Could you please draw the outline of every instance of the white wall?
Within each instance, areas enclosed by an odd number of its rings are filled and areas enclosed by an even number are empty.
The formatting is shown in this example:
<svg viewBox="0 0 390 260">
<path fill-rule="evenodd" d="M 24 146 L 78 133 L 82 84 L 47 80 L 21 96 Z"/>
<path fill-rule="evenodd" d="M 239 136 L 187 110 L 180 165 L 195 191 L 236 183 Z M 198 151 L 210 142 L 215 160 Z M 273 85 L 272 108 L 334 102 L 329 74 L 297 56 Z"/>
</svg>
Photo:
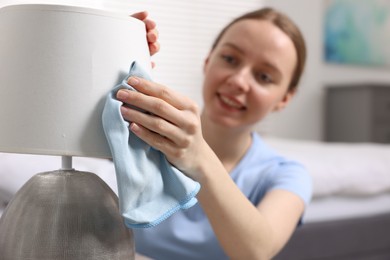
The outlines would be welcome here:
<svg viewBox="0 0 390 260">
<path fill-rule="evenodd" d="M 323 136 L 324 122 L 324 97 L 325 85 L 335 83 L 377 82 L 390 84 L 390 77 L 389 68 L 373 68 L 343 65 L 325 64 L 322 59 L 323 19 L 325 0 L 296 0 L 292 1 L 284 0 L 265 0 L 263 4 L 277 8 L 291 17 L 298 25 L 301 29 L 306 39 L 308 50 L 308 57 L 306 70 L 300 86 L 300 89 L 295 99 L 286 110 L 274 115 L 261 126 L 266 134 L 280 137 L 315 140 L 322 140 Z"/>
</svg>

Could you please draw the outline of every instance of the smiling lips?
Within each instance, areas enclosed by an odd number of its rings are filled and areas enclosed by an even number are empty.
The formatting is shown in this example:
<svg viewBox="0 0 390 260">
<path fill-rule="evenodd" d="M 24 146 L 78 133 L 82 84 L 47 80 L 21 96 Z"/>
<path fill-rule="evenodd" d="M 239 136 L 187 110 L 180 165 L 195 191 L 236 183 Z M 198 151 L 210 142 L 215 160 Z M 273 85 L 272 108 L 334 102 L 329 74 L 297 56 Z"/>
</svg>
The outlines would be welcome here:
<svg viewBox="0 0 390 260">
<path fill-rule="evenodd" d="M 247 108 L 235 100 L 223 95 L 219 94 L 218 95 L 220 100 L 223 104 L 235 109 L 240 110 L 244 110 Z"/>
</svg>

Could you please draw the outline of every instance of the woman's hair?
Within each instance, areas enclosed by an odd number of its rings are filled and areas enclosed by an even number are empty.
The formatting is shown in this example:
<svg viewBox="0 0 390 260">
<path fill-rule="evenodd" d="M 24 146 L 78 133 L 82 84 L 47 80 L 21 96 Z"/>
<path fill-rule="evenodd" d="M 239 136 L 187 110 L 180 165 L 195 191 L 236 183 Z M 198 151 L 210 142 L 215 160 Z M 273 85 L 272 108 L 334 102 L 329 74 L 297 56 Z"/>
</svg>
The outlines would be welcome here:
<svg viewBox="0 0 390 260">
<path fill-rule="evenodd" d="M 301 32 L 296 24 L 286 15 L 271 8 L 263 8 L 242 15 L 236 18 L 223 28 L 213 43 L 212 48 L 213 49 L 217 46 L 222 37 L 229 28 L 234 24 L 240 21 L 249 19 L 252 20 L 262 20 L 269 21 L 285 33 L 292 41 L 296 50 L 297 56 L 297 61 L 296 65 L 288 90 L 290 91 L 294 91 L 297 89 L 299 81 L 304 69 L 306 58 L 306 48 L 305 41 Z"/>
</svg>

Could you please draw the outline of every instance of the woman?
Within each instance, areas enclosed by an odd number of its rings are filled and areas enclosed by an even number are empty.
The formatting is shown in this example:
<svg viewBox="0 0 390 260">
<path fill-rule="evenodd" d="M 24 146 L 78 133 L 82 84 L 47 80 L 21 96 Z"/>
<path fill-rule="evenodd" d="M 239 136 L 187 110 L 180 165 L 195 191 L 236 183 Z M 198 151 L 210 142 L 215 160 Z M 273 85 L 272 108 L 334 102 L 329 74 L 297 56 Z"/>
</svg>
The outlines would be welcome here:
<svg viewBox="0 0 390 260">
<path fill-rule="evenodd" d="M 243 15 L 234 20 L 220 33 L 205 60 L 203 90 L 204 107 L 201 113 L 195 102 L 162 85 L 139 78 L 131 77 L 127 82 L 140 92 L 122 90 L 117 92 L 117 98 L 124 103 L 138 107 L 150 112 L 145 114 L 126 106 L 122 107 L 122 115 L 130 124 L 130 130 L 147 143 L 164 153 L 168 161 L 188 176 L 202 185 L 197 197 L 199 203 L 190 209 L 176 213 L 158 226 L 148 229 L 134 230 L 137 251 L 141 254 L 157 259 L 270 259 L 278 253 L 288 240 L 298 223 L 311 196 L 311 184 L 309 175 L 300 164 L 283 158 L 270 149 L 254 131 L 255 125 L 270 113 L 284 108 L 295 94 L 304 65 L 306 56 L 305 44 L 299 30 L 288 17 L 272 9 L 266 8 Z"/>
</svg>

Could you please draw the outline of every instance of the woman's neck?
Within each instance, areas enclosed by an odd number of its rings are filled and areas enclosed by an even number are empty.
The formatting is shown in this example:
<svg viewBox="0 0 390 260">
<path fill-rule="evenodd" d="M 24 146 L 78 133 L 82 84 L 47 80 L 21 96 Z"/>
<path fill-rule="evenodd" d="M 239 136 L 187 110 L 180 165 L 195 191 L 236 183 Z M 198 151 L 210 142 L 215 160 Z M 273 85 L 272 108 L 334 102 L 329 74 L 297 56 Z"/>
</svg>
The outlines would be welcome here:
<svg viewBox="0 0 390 260">
<path fill-rule="evenodd" d="M 250 129 L 234 129 L 219 125 L 212 121 L 207 119 L 203 113 L 201 116 L 202 124 L 202 128 L 203 136 L 208 144 L 212 149 L 221 161 L 225 167 L 229 172 L 234 168 L 245 154 L 249 148 L 252 142 L 251 131 Z"/>
</svg>

